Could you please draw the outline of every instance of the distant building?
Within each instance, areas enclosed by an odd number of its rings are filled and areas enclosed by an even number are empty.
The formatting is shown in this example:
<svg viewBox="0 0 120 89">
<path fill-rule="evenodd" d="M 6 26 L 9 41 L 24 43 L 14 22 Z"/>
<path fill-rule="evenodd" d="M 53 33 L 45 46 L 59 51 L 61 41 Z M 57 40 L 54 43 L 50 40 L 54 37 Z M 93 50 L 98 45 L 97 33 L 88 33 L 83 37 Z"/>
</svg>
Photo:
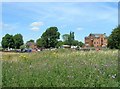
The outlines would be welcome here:
<svg viewBox="0 0 120 89">
<path fill-rule="evenodd" d="M 105 33 L 103 34 L 89 34 L 89 36 L 87 37 L 85 37 L 85 47 L 107 47 L 107 37 Z"/>
<path fill-rule="evenodd" d="M 30 42 L 26 43 L 27 46 L 32 49 L 33 52 L 37 51 L 38 48 L 37 47 L 36 43 L 32 42 Z"/>
<path fill-rule="evenodd" d="M 70 45 L 62 45 L 62 48 L 70 48 Z"/>
</svg>

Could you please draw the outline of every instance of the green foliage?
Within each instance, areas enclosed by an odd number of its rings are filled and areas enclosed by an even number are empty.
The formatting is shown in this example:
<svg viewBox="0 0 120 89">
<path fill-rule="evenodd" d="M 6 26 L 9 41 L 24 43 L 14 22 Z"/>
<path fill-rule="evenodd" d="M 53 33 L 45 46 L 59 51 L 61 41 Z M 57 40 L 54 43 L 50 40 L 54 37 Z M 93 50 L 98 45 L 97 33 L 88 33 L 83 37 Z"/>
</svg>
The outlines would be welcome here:
<svg viewBox="0 0 120 89">
<path fill-rule="evenodd" d="M 77 46 L 83 47 L 84 43 L 80 41 L 80 43 L 78 40 L 74 40 L 72 44 L 72 45 Z"/>
<path fill-rule="evenodd" d="M 63 40 L 64 41 L 68 41 L 69 36 L 71 36 L 69 34 L 65 34 L 62 36 Z"/>
<path fill-rule="evenodd" d="M 59 37 L 60 37 L 60 33 L 58 32 L 58 28 L 56 27 L 52 27 L 48 28 L 42 35 L 41 37 L 42 39 L 43 44 L 42 42 L 43 46 L 43 47 L 48 48 L 53 47 L 54 49 L 56 45 L 57 45 Z"/>
<path fill-rule="evenodd" d="M 74 32 L 70 32 L 70 35 L 68 39 L 70 47 L 72 44 L 73 46 L 74 39 L 75 41 L 74 36 Z"/>
<path fill-rule="evenodd" d="M 26 53 L 7 54 L 3 53 L 2 56 L 2 82 L 2 86 L 5 87 L 52 87 L 118 87 L 118 84 L 120 84 L 118 80 L 119 75 L 118 74 L 118 62 L 117 64 L 118 57 L 115 55 L 118 55 L 118 51 L 116 50 L 110 50 L 95 52 L 97 51 L 92 51 L 86 52 L 82 51 L 77 51 L 66 49 L 61 49 L 57 50 L 51 51 L 46 51 L 35 53 L 30 54 Z"/>
<path fill-rule="evenodd" d="M 30 40 L 26 42 L 26 48 L 32 48 L 30 46 L 33 44 L 35 44 L 35 41 L 31 39 Z"/>
<path fill-rule="evenodd" d="M 14 35 L 13 39 L 14 37 L 14 45 L 16 49 L 19 49 L 22 44 L 23 46 L 23 36 L 21 34 L 18 34 Z"/>
<path fill-rule="evenodd" d="M 32 40 L 30 40 L 25 43 L 33 42 L 34 44 L 34 40 L 30 39 Z"/>
<path fill-rule="evenodd" d="M 26 45 L 21 45 L 20 48 L 22 50 L 26 48 Z"/>
<path fill-rule="evenodd" d="M 7 34 L 2 38 L 2 42 L 1 43 L 3 48 L 14 48 L 14 42 L 13 35 Z"/>
<path fill-rule="evenodd" d="M 57 48 L 61 47 L 64 43 L 62 41 L 58 41 L 57 46 L 56 44 L 56 48 Z"/>
<path fill-rule="evenodd" d="M 1 43 L 3 48 L 20 48 L 21 45 L 23 45 L 23 38 L 21 34 L 17 34 L 13 36 L 14 35 L 7 34 L 2 38 L 2 42 Z"/>
<path fill-rule="evenodd" d="M 112 33 L 111 34 L 108 39 L 108 47 L 112 49 L 116 48 L 114 49 L 120 49 L 120 26 L 116 27 L 118 28 L 113 29 Z"/>
<path fill-rule="evenodd" d="M 80 41 L 78 44 L 80 47 L 83 47 L 84 43 Z"/>
<path fill-rule="evenodd" d="M 43 47 L 42 43 L 42 39 L 40 38 L 38 39 L 37 39 L 36 43 L 37 47 Z"/>
<path fill-rule="evenodd" d="M 70 32 L 70 34 L 65 34 L 61 37 L 63 37 L 64 43 L 66 45 L 70 45 L 70 46 L 74 44 L 74 32 Z"/>
<path fill-rule="evenodd" d="M 78 40 L 74 40 L 72 44 L 72 45 L 77 46 L 79 45 L 79 41 Z"/>
<path fill-rule="evenodd" d="M 64 42 L 63 43 L 63 44 L 68 45 L 72 46 L 71 45 L 83 47 L 82 46 L 85 44 L 80 41 L 79 43 L 79 41 L 74 39 L 74 32 L 70 32 L 70 34 L 64 34 L 62 37 Z"/>
</svg>

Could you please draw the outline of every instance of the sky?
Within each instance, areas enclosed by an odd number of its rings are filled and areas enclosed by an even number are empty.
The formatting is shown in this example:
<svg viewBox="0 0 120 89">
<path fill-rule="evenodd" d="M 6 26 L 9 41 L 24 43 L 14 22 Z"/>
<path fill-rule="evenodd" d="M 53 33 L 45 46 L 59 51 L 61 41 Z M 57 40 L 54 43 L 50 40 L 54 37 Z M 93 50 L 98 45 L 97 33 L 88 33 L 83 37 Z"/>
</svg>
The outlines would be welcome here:
<svg viewBox="0 0 120 89">
<path fill-rule="evenodd" d="M 119 2 L 119 0 L 2 0 L 2 2 Z"/>
<path fill-rule="evenodd" d="M 61 34 L 60 38 L 62 41 L 62 35 L 65 34 L 69 34 L 70 30 L 71 31 L 75 33 L 75 39 L 80 41 L 84 42 L 84 37 L 89 35 L 91 33 L 106 33 L 107 37 L 108 36 L 110 35 L 113 28 L 117 27 L 118 23 L 118 3 L 116 2 L 3 2 L 2 5 L 2 20 L 0 23 L 0 24 L 2 27 L 2 37 L 6 34 L 8 33 L 14 35 L 18 33 L 22 34 L 23 36 L 24 42 L 25 42 L 31 39 L 36 40 L 41 37 L 42 33 L 45 32 L 46 29 L 50 27 L 56 26 Z"/>
</svg>

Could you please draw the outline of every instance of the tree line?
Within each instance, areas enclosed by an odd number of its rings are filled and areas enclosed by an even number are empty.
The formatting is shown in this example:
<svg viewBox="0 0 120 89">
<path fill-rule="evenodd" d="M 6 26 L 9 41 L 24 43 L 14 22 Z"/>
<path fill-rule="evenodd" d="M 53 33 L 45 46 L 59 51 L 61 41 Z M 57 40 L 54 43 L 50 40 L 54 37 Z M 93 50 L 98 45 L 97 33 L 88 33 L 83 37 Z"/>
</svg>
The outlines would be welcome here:
<svg viewBox="0 0 120 89">
<path fill-rule="evenodd" d="M 56 27 L 50 27 L 48 28 L 47 28 L 45 32 L 44 31 L 42 35 L 38 40 L 37 38 L 36 42 L 33 40 L 32 39 L 26 42 L 26 43 L 33 42 L 31 43 L 36 43 L 37 47 L 42 48 L 40 47 L 47 48 L 57 48 L 63 45 L 67 45 L 72 46 L 72 45 L 77 46 L 83 47 L 82 46 L 85 44 L 80 41 L 76 40 L 75 39 L 74 32 L 69 32 L 71 33 L 62 35 L 63 41 L 59 40 L 60 38 L 60 32 L 58 32 L 58 28 Z M 13 36 L 14 35 L 6 34 L 2 39 L 1 45 L 2 43 L 2 48 L 12 48 L 19 49 L 25 47 L 23 39 L 23 36 L 21 34 L 17 34 Z M 109 37 L 108 38 L 108 47 L 112 49 L 120 49 L 120 26 L 119 26 L 115 28 L 114 28 Z"/>
<path fill-rule="evenodd" d="M 37 38 L 36 42 L 32 39 L 28 41 L 24 44 L 23 37 L 21 34 L 17 34 L 13 36 L 14 35 L 6 34 L 2 39 L 2 43 L 1 41 L 2 47 L 3 48 L 13 48 L 18 49 L 27 47 L 28 48 L 29 48 L 26 44 L 30 42 L 35 43 L 36 43 L 37 47 L 42 48 L 40 47 L 45 48 L 57 48 L 63 45 L 68 45 L 72 46 L 70 45 L 81 46 L 82 48 L 83 44 L 80 40 L 80 43 L 79 41 L 74 39 L 74 32 L 70 32 L 69 34 L 65 34 L 62 36 L 63 40 L 64 41 L 59 40 L 60 38 L 60 32 L 58 32 L 58 28 L 56 27 L 49 27 L 51 28 L 47 28 L 45 32 L 44 31 L 42 35 L 38 40 Z"/>
<path fill-rule="evenodd" d="M 12 48 L 19 49 L 21 45 L 25 44 L 23 42 L 23 36 L 21 34 L 17 34 L 13 36 L 14 35 L 6 34 L 2 39 L 1 45 L 2 43 L 2 48 Z"/>
</svg>

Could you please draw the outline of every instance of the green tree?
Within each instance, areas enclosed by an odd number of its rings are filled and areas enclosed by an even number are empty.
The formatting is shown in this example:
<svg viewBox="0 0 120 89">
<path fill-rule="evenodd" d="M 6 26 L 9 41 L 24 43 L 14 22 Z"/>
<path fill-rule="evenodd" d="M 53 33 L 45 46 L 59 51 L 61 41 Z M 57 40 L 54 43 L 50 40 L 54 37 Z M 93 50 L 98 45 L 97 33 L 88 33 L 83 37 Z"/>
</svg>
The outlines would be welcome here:
<svg viewBox="0 0 120 89">
<path fill-rule="evenodd" d="M 69 45 L 69 39 L 70 35 L 69 34 L 65 34 L 62 36 L 63 40 L 63 44 L 65 45 Z"/>
<path fill-rule="evenodd" d="M 77 46 L 79 46 L 79 41 L 78 40 L 74 40 L 72 44 L 72 45 Z"/>
<path fill-rule="evenodd" d="M 63 42 L 62 41 L 58 41 L 57 46 L 56 44 L 56 48 L 58 48 L 62 46 L 63 44 Z"/>
<path fill-rule="evenodd" d="M 120 49 L 120 26 L 119 26 L 115 28 L 114 28 L 111 34 L 108 38 L 108 47 L 112 49 L 116 48 L 114 49 Z"/>
<path fill-rule="evenodd" d="M 83 47 L 84 43 L 80 41 L 78 44 L 78 46 Z"/>
<path fill-rule="evenodd" d="M 65 46 L 66 45 L 70 45 L 70 46 L 74 44 L 74 32 L 70 32 L 70 34 L 64 34 L 62 37 L 64 41 Z"/>
<path fill-rule="evenodd" d="M 70 35 L 69 34 L 65 34 L 62 36 L 63 40 L 63 41 L 67 41 Z"/>
<path fill-rule="evenodd" d="M 37 47 L 43 47 L 42 39 L 40 38 L 36 40 L 36 43 Z"/>
<path fill-rule="evenodd" d="M 60 33 L 58 32 L 58 28 L 56 27 L 51 27 L 49 28 L 42 34 L 41 39 L 42 37 L 43 47 L 48 48 L 53 47 L 53 48 L 57 45 L 59 37 L 60 37 Z"/>
<path fill-rule="evenodd" d="M 13 35 L 7 34 L 2 38 L 2 42 L 1 43 L 3 48 L 14 48 L 14 42 Z"/>
<path fill-rule="evenodd" d="M 70 32 L 70 35 L 68 39 L 70 47 L 72 44 L 73 46 L 74 40 L 74 32 Z"/>
<path fill-rule="evenodd" d="M 18 34 L 14 35 L 13 39 L 14 37 L 14 42 L 15 44 L 14 45 L 16 49 L 19 49 L 21 45 L 25 44 L 24 43 L 23 40 L 23 36 L 21 34 Z"/>
<path fill-rule="evenodd" d="M 30 39 L 30 40 L 26 42 L 26 48 L 30 48 L 31 45 L 35 44 L 35 41 L 32 39 Z"/>
<path fill-rule="evenodd" d="M 21 45 L 20 47 L 21 51 L 26 48 L 26 45 Z"/>
<path fill-rule="evenodd" d="M 31 39 L 25 43 L 32 42 L 34 43 L 35 41 L 32 39 Z"/>
</svg>

